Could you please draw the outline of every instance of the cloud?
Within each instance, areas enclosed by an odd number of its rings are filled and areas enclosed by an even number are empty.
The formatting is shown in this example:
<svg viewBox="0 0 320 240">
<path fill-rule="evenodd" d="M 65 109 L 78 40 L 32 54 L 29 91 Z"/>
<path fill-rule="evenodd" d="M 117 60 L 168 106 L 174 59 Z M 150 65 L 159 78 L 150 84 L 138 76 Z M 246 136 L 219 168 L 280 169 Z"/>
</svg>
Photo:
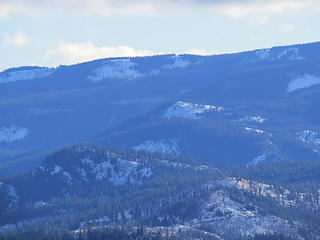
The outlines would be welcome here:
<svg viewBox="0 0 320 240">
<path fill-rule="evenodd" d="M 3 43 L 8 46 L 21 47 L 25 46 L 29 41 L 28 37 L 20 31 L 15 34 L 16 35 L 10 36 L 5 33 L 3 36 Z"/>
<path fill-rule="evenodd" d="M 196 11 L 201 10 L 208 11 L 215 11 L 230 17 L 235 18 L 244 17 L 253 14 L 257 15 L 262 14 L 277 14 L 287 11 L 297 11 L 305 8 L 314 9 L 318 9 L 320 5 L 320 1 L 316 0 L 229 0 L 50 0 L 45 0 L 41 1 L 37 0 L 0 0 L 0 17 L 4 18 L 9 16 L 13 13 L 18 13 L 30 15 L 37 15 L 54 13 L 91 14 L 97 14 L 106 16 L 112 14 L 164 14 L 168 12 L 176 12 L 186 10 L 191 10 Z"/>
<path fill-rule="evenodd" d="M 234 1 L 230 1 L 226 0 L 225 3 L 220 5 L 219 11 L 232 18 L 237 18 L 245 16 L 252 14 L 278 14 L 287 11 L 297 11 L 307 7 L 320 6 L 319 1 L 315 0 L 306 0 L 302 1 L 298 0 L 254 0 Z"/>
<path fill-rule="evenodd" d="M 89 42 L 80 43 L 68 42 L 60 42 L 54 49 L 50 49 L 46 52 L 44 57 L 44 61 L 48 62 L 51 64 L 71 64 L 83 62 L 101 58 L 113 57 L 136 56 L 144 56 L 154 54 L 150 51 L 146 50 L 137 50 L 129 46 L 108 46 L 96 47 L 93 43 Z"/>
<path fill-rule="evenodd" d="M 91 42 L 84 42 L 80 43 L 70 42 L 59 42 L 55 47 L 50 49 L 46 51 L 43 59 L 48 65 L 73 64 L 89 61 L 97 59 L 113 57 L 125 57 L 144 56 L 148 56 L 158 54 L 169 54 L 165 52 L 154 52 L 147 50 L 135 49 L 129 46 L 96 46 Z M 214 54 L 204 49 L 191 49 L 186 51 L 182 51 L 181 54 L 206 55 L 210 55 Z"/>
</svg>

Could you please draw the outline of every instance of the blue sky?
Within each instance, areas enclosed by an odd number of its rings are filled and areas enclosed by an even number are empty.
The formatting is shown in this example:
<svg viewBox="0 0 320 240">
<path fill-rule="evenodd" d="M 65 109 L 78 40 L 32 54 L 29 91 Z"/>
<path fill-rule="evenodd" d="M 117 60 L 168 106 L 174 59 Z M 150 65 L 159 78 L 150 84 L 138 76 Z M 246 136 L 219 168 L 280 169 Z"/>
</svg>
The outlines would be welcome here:
<svg viewBox="0 0 320 240">
<path fill-rule="evenodd" d="M 136 56 L 169 53 L 216 54 L 298 43 L 320 41 L 320 1 L 314 0 L 145 0 L 0 0 L 0 71 L 10 67 L 25 65 L 31 65 L 52 66 L 62 64 L 71 64 L 104 57 L 123 56 Z"/>
</svg>

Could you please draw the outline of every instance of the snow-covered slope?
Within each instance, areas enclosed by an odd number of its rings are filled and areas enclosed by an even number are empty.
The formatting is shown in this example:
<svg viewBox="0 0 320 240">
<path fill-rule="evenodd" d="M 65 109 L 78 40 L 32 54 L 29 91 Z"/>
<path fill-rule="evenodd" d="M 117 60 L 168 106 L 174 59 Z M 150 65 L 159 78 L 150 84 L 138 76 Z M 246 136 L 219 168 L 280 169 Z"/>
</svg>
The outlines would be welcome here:
<svg viewBox="0 0 320 240">
<path fill-rule="evenodd" d="M 181 56 L 177 55 L 173 55 L 171 59 L 173 60 L 172 63 L 164 65 L 162 68 L 165 69 L 182 69 L 186 68 L 195 63 L 192 62 L 186 59 L 183 59 Z M 196 63 L 198 63 L 197 61 Z"/>
<path fill-rule="evenodd" d="M 19 201 L 19 197 L 17 193 L 15 188 L 13 186 L 5 184 L 1 182 L 0 183 L 0 201 L 2 206 L 0 206 L 0 210 L 3 208 L 11 208 L 13 205 L 18 203 Z"/>
<path fill-rule="evenodd" d="M 203 114 L 211 112 L 220 112 L 224 111 L 224 108 L 219 106 L 209 105 L 205 105 L 194 103 L 179 101 L 169 107 L 164 114 L 164 115 L 167 119 L 176 118 L 195 119 L 199 119 L 203 117 Z"/>
<path fill-rule="evenodd" d="M 267 157 L 266 154 L 261 154 L 263 155 L 260 155 L 255 158 L 251 161 L 247 163 L 248 166 L 253 165 L 257 165 L 259 163 L 266 161 Z"/>
<path fill-rule="evenodd" d="M 249 181 L 245 179 L 238 180 L 234 178 L 224 178 L 216 181 L 212 181 L 198 187 L 187 189 L 181 192 L 157 200 L 153 202 L 148 202 L 143 205 L 137 206 L 118 212 L 118 219 L 123 223 L 134 223 L 134 218 L 137 214 L 137 207 L 141 218 L 145 220 L 157 216 L 157 221 L 161 226 L 170 223 L 171 228 L 179 230 L 184 228 L 193 229 L 205 229 L 208 235 L 211 234 L 215 236 L 219 239 L 235 239 L 236 236 L 252 236 L 256 234 L 277 233 L 282 233 L 299 238 L 299 234 L 297 230 L 299 223 L 291 224 L 287 220 L 271 214 L 260 212 L 260 208 L 250 202 L 242 202 L 231 196 L 228 190 L 234 188 L 243 191 L 253 193 L 265 198 L 269 197 L 277 199 L 276 188 L 266 184 Z M 93 219 L 82 223 L 81 227 L 95 226 L 107 224 L 112 224 L 112 218 L 109 216 L 105 216 L 98 219 Z M 286 203 L 286 198 L 290 192 L 288 190 L 284 190 L 286 197 L 283 197 L 284 201 L 281 203 Z"/>
<path fill-rule="evenodd" d="M 314 85 L 319 85 L 320 83 L 320 77 L 315 75 L 309 74 L 304 74 L 306 75 L 298 76 L 297 76 L 290 81 L 288 86 L 287 91 L 288 93 L 301 89 L 308 88 Z"/>
<path fill-rule="evenodd" d="M 26 138 L 29 133 L 29 131 L 27 128 L 11 126 L 10 128 L 2 127 L 0 129 L 0 143 L 3 142 L 9 143 L 12 142 L 24 139 L 25 138 Z"/>
<path fill-rule="evenodd" d="M 271 134 L 268 133 L 263 130 L 259 129 L 252 128 L 250 127 L 245 127 L 245 130 L 251 133 L 260 134 L 265 134 L 270 136 Z"/>
<path fill-rule="evenodd" d="M 281 60 L 293 62 L 294 61 L 300 61 L 306 59 L 300 55 L 300 51 L 299 47 L 288 47 L 280 51 L 276 49 L 271 49 L 269 48 L 265 49 L 261 49 L 254 51 L 248 56 L 243 59 L 242 64 L 253 64 L 261 62 L 276 62 Z"/>
<path fill-rule="evenodd" d="M 140 150 L 145 150 L 149 152 L 160 152 L 164 154 L 176 155 L 180 155 L 182 153 L 181 152 L 176 139 L 163 139 L 159 140 L 149 140 L 142 143 L 138 145 L 133 147 L 133 149 Z"/>
<path fill-rule="evenodd" d="M 284 219 L 282 219 L 273 215 L 266 215 L 264 216 L 255 210 L 248 210 L 245 205 L 231 199 L 227 193 L 223 191 L 216 191 L 211 194 L 209 199 L 201 205 L 199 218 L 194 220 L 190 223 L 192 227 L 199 227 L 204 224 L 205 224 L 212 229 L 215 229 L 215 234 L 222 236 L 230 235 L 250 235 L 271 233 L 284 232 L 289 235 L 298 236 L 297 230 Z M 237 226 L 236 229 L 232 227 Z"/>
<path fill-rule="evenodd" d="M 293 48 L 288 48 L 279 53 L 276 58 L 278 59 L 282 59 L 285 58 L 291 61 L 297 61 L 302 60 L 305 58 L 299 55 L 299 48 L 297 47 L 291 47 Z"/>
<path fill-rule="evenodd" d="M 103 157 L 97 158 L 96 148 L 92 147 L 84 148 L 80 147 L 77 149 L 72 150 L 77 157 L 73 160 L 76 161 L 72 164 L 66 162 L 59 165 L 58 163 L 50 163 L 46 162 L 39 168 L 33 172 L 33 175 L 44 174 L 49 178 L 62 178 L 65 182 L 69 184 L 93 181 L 103 181 L 115 185 L 123 185 L 128 183 L 133 184 L 141 184 L 142 180 L 150 177 L 152 174 L 151 168 L 146 166 L 141 162 L 123 159 L 110 152 L 105 152 Z"/>
<path fill-rule="evenodd" d="M 266 122 L 267 120 L 268 119 L 258 116 L 246 116 L 246 117 L 238 119 L 237 121 L 247 123 L 258 123 L 262 124 Z"/>
<path fill-rule="evenodd" d="M 156 67 L 152 67 L 141 71 L 141 68 L 146 68 L 142 64 L 135 61 L 131 58 L 127 58 L 111 59 L 104 61 L 101 66 L 93 70 L 92 74 L 86 78 L 92 81 L 92 82 L 96 82 L 107 79 L 132 80 L 140 78 L 159 74 L 165 71 L 177 69 L 184 69 L 192 65 L 200 63 L 199 61 L 193 62 L 182 56 L 178 55 L 174 55 L 172 56 L 166 56 L 167 63 L 161 66 Z"/>
<path fill-rule="evenodd" d="M 309 130 L 303 130 L 305 131 L 298 132 L 297 135 L 301 141 L 317 145 L 320 145 L 320 134 L 316 132 Z"/>
<path fill-rule="evenodd" d="M 255 51 L 255 54 L 258 59 L 261 60 L 269 59 L 270 57 L 270 49 L 263 49 Z"/>
<path fill-rule="evenodd" d="M 135 69 L 135 67 L 137 64 L 133 62 L 132 62 L 129 57 L 128 59 L 122 59 L 108 60 L 104 62 L 102 66 L 94 70 L 92 74 L 87 77 L 87 78 L 93 82 L 97 82 L 106 79 L 114 79 L 131 80 L 145 76 L 146 74 L 142 73 Z"/>
<path fill-rule="evenodd" d="M 86 172 L 85 168 L 79 170 L 82 176 L 82 179 L 87 181 L 86 176 L 93 174 L 97 180 L 102 180 L 109 179 L 109 181 L 115 185 L 122 185 L 126 183 L 134 184 L 141 183 L 142 179 L 150 177 L 153 174 L 150 168 L 143 167 L 142 163 L 132 161 L 128 161 L 120 159 L 117 160 L 116 164 L 112 164 L 111 162 L 106 161 L 96 164 L 91 160 L 87 158 L 88 159 L 82 159 L 81 161 L 84 165 L 88 166 L 90 173 Z"/>
<path fill-rule="evenodd" d="M 272 198 L 273 199 L 283 206 L 297 206 L 302 205 L 306 208 L 314 210 L 318 210 L 320 207 L 320 201 L 319 203 L 320 195 L 320 190 L 318 193 L 310 194 L 308 198 L 306 192 L 294 192 L 282 187 L 277 187 L 273 185 L 263 183 L 241 178 L 232 178 L 228 177 L 230 178 L 225 178 L 218 181 L 221 185 L 232 188 L 236 188 L 240 190 L 244 190 L 249 192 L 255 195 L 255 196 Z"/>
<path fill-rule="evenodd" d="M 44 78 L 49 76 L 54 73 L 56 69 L 54 68 L 36 68 L 20 70 L 19 69 L 11 69 L 0 73 L 0 83 L 7 83 L 24 80 L 28 80 Z"/>
</svg>

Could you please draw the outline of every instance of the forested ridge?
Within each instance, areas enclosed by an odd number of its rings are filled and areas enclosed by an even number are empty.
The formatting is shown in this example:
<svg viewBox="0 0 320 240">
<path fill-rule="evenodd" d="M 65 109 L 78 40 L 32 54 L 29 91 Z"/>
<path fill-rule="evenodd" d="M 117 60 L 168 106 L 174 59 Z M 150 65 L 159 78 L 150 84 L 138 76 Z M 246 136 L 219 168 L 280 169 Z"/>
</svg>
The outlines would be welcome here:
<svg viewBox="0 0 320 240">
<path fill-rule="evenodd" d="M 1 179 L 2 185 L 0 197 L 2 210 L 0 216 L 1 235 L 3 239 L 85 239 L 120 239 L 159 239 L 191 238 L 194 234 L 202 239 L 215 239 L 219 236 L 229 239 L 272 239 L 288 239 L 301 236 L 311 240 L 320 233 L 319 198 L 319 178 L 320 164 L 315 161 L 282 161 L 262 163 L 252 166 L 206 164 L 191 158 L 178 157 L 157 153 L 149 153 L 144 151 L 124 150 L 94 146 L 72 146 L 60 150 L 47 157 L 40 166 L 24 174 Z M 247 236 L 230 229 L 239 224 L 239 228 L 248 229 L 244 221 L 252 221 L 253 226 L 261 224 L 267 229 L 274 229 L 261 235 L 254 231 Z M 140 227 L 155 229 L 161 227 L 163 232 L 172 232 L 171 236 L 163 234 L 148 234 L 147 229 L 141 237 L 136 235 L 136 231 L 123 229 L 130 227 Z M 217 221 L 235 222 L 220 231 L 216 231 L 219 225 Z M 10 187 L 15 189 L 16 199 L 6 192 Z M 243 220 L 237 211 L 243 211 L 247 216 Z M 76 231 L 84 232 L 82 236 L 73 233 Z M 202 220 L 205 215 L 211 216 L 206 220 Z M 272 217 L 277 224 L 271 224 Z M 117 227 L 116 231 L 108 225 Z M 89 230 L 90 236 L 86 235 Z"/>
</svg>

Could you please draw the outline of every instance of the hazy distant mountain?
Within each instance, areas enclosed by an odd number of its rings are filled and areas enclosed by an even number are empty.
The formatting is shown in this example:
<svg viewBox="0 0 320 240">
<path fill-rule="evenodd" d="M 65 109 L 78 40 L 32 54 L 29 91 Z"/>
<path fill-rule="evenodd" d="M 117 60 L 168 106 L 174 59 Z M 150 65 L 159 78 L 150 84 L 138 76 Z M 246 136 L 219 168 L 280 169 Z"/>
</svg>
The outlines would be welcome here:
<svg viewBox="0 0 320 240">
<path fill-rule="evenodd" d="M 320 132 L 319 124 L 320 116 L 318 112 L 320 75 L 320 42 L 301 45 L 286 46 L 239 53 L 212 56 L 168 55 L 145 57 L 103 59 L 75 65 L 52 68 L 26 67 L 10 69 L 0 73 L 0 156 L 2 163 L 1 174 L 30 168 L 40 162 L 44 155 L 56 148 L 68 144 L 86 142 L 163 152 L 177 155 L 181 154 L 212 162 L 234 162 L 246 164 L 254 164 L 265 160 L 288 159 L 306 160 L 319 158 L 319 145 L 316 137 Z M 310 141 L 310 134 L 315 137 Z"/>
</svg>

